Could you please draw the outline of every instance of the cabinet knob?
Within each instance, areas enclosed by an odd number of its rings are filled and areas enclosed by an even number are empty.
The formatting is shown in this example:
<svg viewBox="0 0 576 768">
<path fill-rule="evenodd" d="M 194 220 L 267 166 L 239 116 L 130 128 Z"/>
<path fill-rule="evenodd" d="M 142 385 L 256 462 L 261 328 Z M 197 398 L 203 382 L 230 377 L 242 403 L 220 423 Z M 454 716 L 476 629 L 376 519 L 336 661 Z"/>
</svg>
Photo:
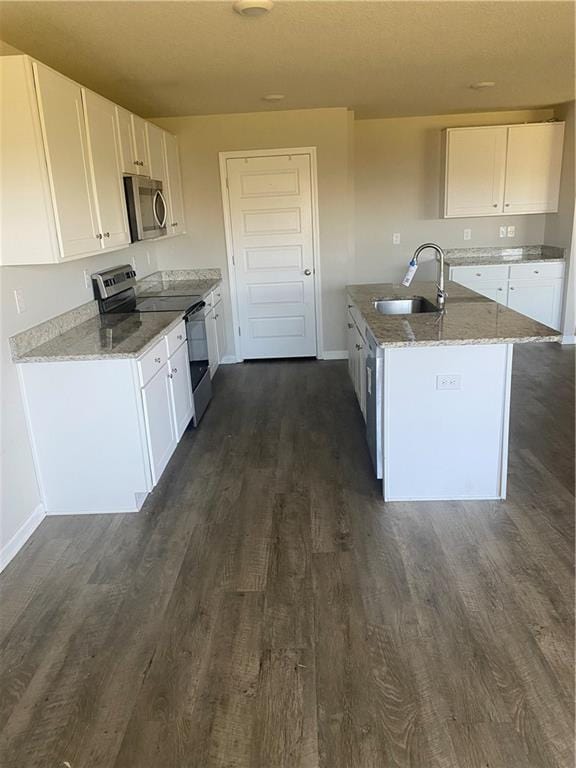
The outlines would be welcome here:
<svg viewBox="0 0 576 768">
<path fill-rule="evenodd" d="M 498 204 L 493 204 L 493 207 L 496 208 L 498 207 Z"/>
<path fill-rule="evenodd" d="M 161 358 L 159 357 L 157 357 L 154 359 L 156 363 L 161 363 Z"/>
<path fill-rule="evenodd" d="M 173 374 L 171 373 L 169 373 L 168 376 L 169 379 L 173 379 Z"/>
<path fill-rule="evenodd" d="M 355 346 L 357 350 L 361 350 L 363 347 L 363 345 L 359 344 L 356 343 Z"/>
<path fill-rule="evenodd" d="M 510 203 L 505 203 L 505 207 L 510 207 Z"/>
<path fill-rule="evenodd" d="M 174 368 L 173 368 L 172 372 L 173 374 L 177 374 L 178 370 L 176 367 Z"/>
<path fill-rule="evenodd" d="M 534 270 L 534 274 L 539 274 L 539 270 Z"/>
<path fill-rule="evenodd" d="M 516 290 L 514 288 L 514 287 L 511 286 L 510 289 L 512 291 Z"/>
<path fill-rule="evenodd" d="M 173 222 L 172 221 L 171 226 L 174 227 L 178 226 L 178 222 Z"/>
<path fill-rule="evenodd" d="M 101 233 L 99 233 L 96 235 L 96 239 L 97 239 L 101 240 L 103 236 Z"/>
<path fill-rule="evenodd" d="M 104 235 L 104 237 L 108 238 L 110 237 L 110 233 L 109 232 L 105 232 Z"/>
<path fill-rule="evenodd" d="M 496 290 L 501 291 L 503 291 L 503 289 L 504 288 L 500 287 Z"/>
<path fill-rule="evenodd" d="M 135 160 L 134 159 L 133 164 L 137 166 L 139 165 L 139 161 L 138 160 Z"/>
<path fill-rule="evenodd" d="M 347 325 L 348 329 L 352 329 L 353 328 L 353 324 L 351 323 L 347 323 Z"/>
<path fill-rule="evenodd" d="M 180 340 L 184 339 L 183 338 L 182 334 L 178 334 L 180 335 L 177 335 L 177 339 Z"/>
<path fill-rule="evenodd" d="M 475 272 L 476 276 L 481 277 L 481 274 L 483 273 L 476 273 Z"/>
</svg>

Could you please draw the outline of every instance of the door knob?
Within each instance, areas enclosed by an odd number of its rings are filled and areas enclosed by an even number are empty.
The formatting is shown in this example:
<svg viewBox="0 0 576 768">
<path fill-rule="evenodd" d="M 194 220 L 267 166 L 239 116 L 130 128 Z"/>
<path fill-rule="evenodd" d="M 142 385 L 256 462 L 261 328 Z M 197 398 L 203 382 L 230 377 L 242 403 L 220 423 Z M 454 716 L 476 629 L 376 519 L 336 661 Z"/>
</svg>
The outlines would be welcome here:
<svg viewBox="0 0 576 768">
<path fill-rule="evenodd" d="M 311 270 L 309 269 L 305 269 L 304 272 L 304 274 L 308 276 L 312 274 Z"/>
</svg>

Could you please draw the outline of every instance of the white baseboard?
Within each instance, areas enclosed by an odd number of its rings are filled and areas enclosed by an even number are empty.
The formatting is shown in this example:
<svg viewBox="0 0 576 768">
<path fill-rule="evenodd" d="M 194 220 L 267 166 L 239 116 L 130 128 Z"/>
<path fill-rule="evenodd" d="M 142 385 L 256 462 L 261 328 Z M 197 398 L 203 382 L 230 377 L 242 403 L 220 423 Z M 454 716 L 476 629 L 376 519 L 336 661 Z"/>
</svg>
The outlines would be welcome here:
<svg viewBox="0 0 576 768">
<path fill-rule="evenodd" d="M 237 358 L 233 355 L 225 355 L 220 362 L 220 364 L 234 364 L 238 362 Z"/>
<path fill-rule="evenodd" d="M 10 563 L 45 517 L 45 513 L 43 504 L 39 504 L 28 518 L 8 542 L 4 545 L 0 551 L 0 573 Z"/>
<path fill-rule="evenodd" d="M 576 336 L 574 335 L 564 335 L 560 341 L 560 344 L 565 345 L 572 345 L 576 344 Z"/>
<path fill-rule="evenodd" d="M 319 359 L 328 360 L 348 360 L 348 350 L 329 350 L 325 351 Z"/>
</svg>

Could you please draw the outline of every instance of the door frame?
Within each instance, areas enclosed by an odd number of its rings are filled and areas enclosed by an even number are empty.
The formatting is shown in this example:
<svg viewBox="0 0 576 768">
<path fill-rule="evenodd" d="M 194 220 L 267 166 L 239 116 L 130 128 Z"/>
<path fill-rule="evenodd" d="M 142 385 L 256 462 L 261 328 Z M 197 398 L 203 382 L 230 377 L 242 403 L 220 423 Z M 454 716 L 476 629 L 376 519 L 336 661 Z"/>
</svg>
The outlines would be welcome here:
<svg viewBox="0 0 576 768">
<path fill-rule="evenodd" d="M 320 262 L 319 225 L 317 158 L 317 148 L 313 147 L 307 147 L 243 150 L 219 152 L 220 177 L 228 271 L 230 279 L 229 285 L 233 325 L 234 352 L 235 362 L 242 362 L 244 358 L 241 352 L 240 328 L 236 271 L 233 255 L 232 223 L 227 174 L 227 159 L 248 158 L 281 155 L 308 155 L 310 159 L 311 183 L 313 269 L 314 279 L 316 354 L 317 359 L 324 359 L 324 349 L 322 323 L 321 285 Z"/>
</svg>

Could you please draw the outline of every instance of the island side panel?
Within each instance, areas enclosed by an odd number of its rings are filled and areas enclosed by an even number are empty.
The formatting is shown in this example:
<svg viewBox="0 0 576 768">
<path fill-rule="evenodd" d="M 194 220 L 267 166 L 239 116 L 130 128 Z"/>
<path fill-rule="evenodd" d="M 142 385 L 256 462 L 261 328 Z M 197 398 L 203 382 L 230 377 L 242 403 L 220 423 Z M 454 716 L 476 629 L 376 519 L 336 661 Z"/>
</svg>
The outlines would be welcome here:
<svg viewBox="0 0 576 768">
<path fill-rule="evenodd" d="M 389 348 L 384 349 L 385 362 L 383 424 L 384 477 L 383 484 L 384 499 L 388 501 L 489 499 L 505 499 L 508 451 L 510 386 L 512 361 L 512 344 L 491 345 L 455 345 L 423 347 Z M 456 388 L 443 389 L 443 377 L 458 377 L 447 384 Z"/>
</svg>

